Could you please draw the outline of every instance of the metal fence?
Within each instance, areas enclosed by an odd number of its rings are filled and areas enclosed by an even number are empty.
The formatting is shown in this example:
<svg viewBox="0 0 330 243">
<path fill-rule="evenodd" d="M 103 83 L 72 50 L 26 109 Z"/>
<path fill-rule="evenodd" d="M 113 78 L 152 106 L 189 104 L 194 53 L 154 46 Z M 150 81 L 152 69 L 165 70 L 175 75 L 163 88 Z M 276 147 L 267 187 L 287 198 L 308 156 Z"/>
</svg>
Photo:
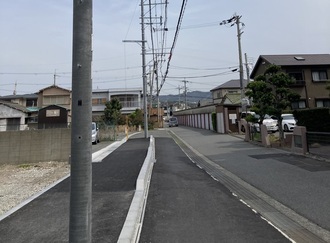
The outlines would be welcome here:
<svg viewBox="0 0 330 243">
<path fill-rule="evenodd" d="M 307 136 L 308 152 L 312 154 L 318 155 L 327 159 L 330 159 L 330 133 L 326 132 L 307 132 L 306 135 Z"/>
</svg>

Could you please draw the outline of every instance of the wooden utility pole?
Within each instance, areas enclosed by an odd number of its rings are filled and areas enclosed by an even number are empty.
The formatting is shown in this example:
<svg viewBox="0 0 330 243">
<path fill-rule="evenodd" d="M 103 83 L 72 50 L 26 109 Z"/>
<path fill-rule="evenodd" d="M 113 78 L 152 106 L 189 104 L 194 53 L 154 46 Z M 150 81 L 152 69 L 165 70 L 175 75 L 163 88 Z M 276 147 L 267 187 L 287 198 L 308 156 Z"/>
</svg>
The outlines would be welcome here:
<svg viewBox="0 0 330 243">
<path fill-rule="evenodd" d="M 92 118 L 92 84 L 91 73 L 92 51 L 92 0 L 73 0 L 73 41 L 72 74 L 72 115 L 71 138 L 71 173 L 70 208 L 69 242 L 90 243 L 92 240 L 91 233 L 92 225 L 91 227 L 92 175 L 92 142 L 91 138 L 92 134 L 91 126 Z"/>
</svg>

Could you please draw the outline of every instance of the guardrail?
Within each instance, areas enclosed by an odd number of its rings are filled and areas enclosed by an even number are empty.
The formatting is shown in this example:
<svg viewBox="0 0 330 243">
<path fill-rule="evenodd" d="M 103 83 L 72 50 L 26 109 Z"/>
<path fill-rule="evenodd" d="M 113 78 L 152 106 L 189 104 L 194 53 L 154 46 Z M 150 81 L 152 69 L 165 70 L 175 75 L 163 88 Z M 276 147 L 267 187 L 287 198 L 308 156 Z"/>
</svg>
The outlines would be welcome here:
<svg viewBox="0 0 330 243">
<path fill-rule="evenodd" d="M 120 243 L 127 243 L 138 242 L 139 240 L 141 230 L 144 216 L 149 187 L 152 173 L 153 165 L 156 161 L 155 156 L 155 141 L 153 136 L 150 136 L 150 142 L 147 154 L 142 167 L 138 176 L 136 186 L 136 190 L 131 204 L 123 227 L 117 242 Z"/>
</svg>

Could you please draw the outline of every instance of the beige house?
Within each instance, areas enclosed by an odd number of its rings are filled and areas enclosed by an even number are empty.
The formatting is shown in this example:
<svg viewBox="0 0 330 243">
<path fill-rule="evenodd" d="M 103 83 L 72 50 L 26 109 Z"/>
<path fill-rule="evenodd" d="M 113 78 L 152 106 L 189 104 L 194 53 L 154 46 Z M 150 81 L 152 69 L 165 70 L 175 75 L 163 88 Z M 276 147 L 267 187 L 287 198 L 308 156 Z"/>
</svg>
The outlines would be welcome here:
<svg viewBox="0 0 330 243">
<path fill-rule="evenodd" d="M 72 93 L 70 90 L 62 88 L 56 85 L 52 85 L 38 91 L 38 105 L 39 109 L 52 105 L 56 105 L 64 108 L 67 109 L 68 113 L 68 118 L 66 122 L 71 123 L 71 98 Z"/>
<path fill-rule="evenodd" d="M 238 79 L 234 79 L 226 82 L 210 90 L 212 94 L 213 103 L 215 104 L 224 102 L 224 99 L 227 99 L 229 96 L 231 100 L 233 97 L 240 97 L 242 90 L 244 94 L 244 91 L 247 85 L 247 80 L 243 79 L 243 86 L 241 89 L 240 84 L 240 80 Z M 234 104 L 239 103 L 240 103 L 240 98 L 239 98 L 238 103 L 236 99 Z"/>
<path fill-rule="evenodd" d="M 260 55 L 250 76 L 253 80 L 257 76 L 264 73 L 264 72 L 269 65 L 274 64 L 281 67 L 283 71 L 287 73 L 295 79 L 295 83 L 290 87 L 301 96 L 300 101 L 292 104 L 292 109 L 324 107 L 330 107 L 330 100 L 329 91 L 325 88 L 329 86 L 330 64 L 330 54 L 297 54 L 295 55 Z"/>
</svg>

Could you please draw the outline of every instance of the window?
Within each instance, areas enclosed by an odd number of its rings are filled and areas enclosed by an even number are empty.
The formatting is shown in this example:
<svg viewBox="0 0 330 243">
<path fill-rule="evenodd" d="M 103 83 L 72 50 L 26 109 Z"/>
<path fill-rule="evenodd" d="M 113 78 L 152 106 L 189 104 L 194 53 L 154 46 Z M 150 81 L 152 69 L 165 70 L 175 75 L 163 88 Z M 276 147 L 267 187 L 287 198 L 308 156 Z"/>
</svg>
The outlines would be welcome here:
<svg viewBox="0 0 330 243">
<path fill-rule="evenodd" d="M 301 72 L 289 72 L 288 75 L 293 78 L 297 81 L 302 81 L 304 80 L 303 73 Z"/>
<path fill-rule="evenodd" d="M 316 101 L 316 107 L 330 107 L 330 99 L 319 99 L 317 100 Z"/>
<path fill-rule="evenodd" d="M 92 99 L 92 105 L 104 105 L 106 102 L 106 98 L 94 98 L 96 99 Z"/>
<path fill-rule="evenodd" d="M 300 100 L 302 101 L 299 101 L 291 103 L 292 110 L 293 109 L 301 109 L 306 108 L 306 101 L 304 100 Z"/>
<path fill-rule="evenodd" d="M 44 105 L 54 105 L 52 104 L 59 105 L 66 105 L 70 104 L 70 97 L 68 96 L 44 96 L 44 100 L 43 101 Z"/>
<path fill-rule="evenodd" d="M 326 81 L 327 79 L 327 71 L 325 70 L 315 70 L 313 71 L 312 72 L 312 80 L 316 82 L 321 81 Z"/>
</svg>

